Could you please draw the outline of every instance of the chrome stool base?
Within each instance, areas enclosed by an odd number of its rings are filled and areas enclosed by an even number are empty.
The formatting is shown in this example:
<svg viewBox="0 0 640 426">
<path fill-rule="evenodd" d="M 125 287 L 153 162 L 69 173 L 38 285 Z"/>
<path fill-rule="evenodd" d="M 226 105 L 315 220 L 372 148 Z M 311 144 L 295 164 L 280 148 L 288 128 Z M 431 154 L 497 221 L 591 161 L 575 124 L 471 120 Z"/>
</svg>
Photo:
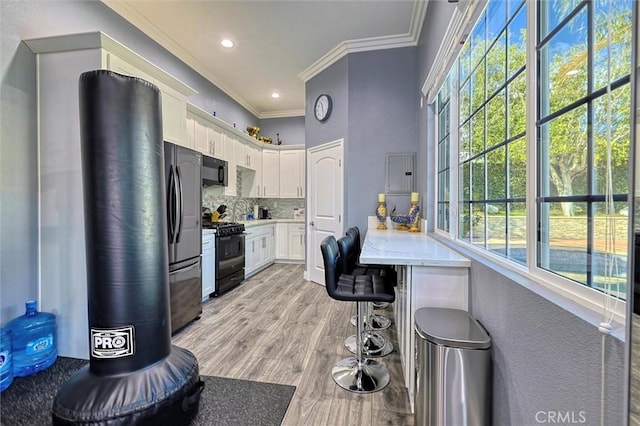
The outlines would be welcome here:
<svg viewBox="0 0 640 426">
<path fill-rule="evenodd" d="M 378 333 L 374 332 L 369 333 L 365 332 L 363 345 L 363 355 L 366 357 L 381 357 L 386 356 L 393 352 L 393 344 Z M 345 339 L 344 345 L 351 353 L 356 354 L 357 350 L 357 346 L 356 335 L 351 335 Z"/>
<path fill-rule="evenodd" d="M 369 359 L 365 359 L 359 364 L 357 357 L 350 357 L 342 360 L 335 364 L 332 370 L 332 377 L 336 384 L 348 391 L 359 393 L 370 393 L 379 391 L 385 388 L 388 384 L 390 380 L 389 374 L 387 369 L 384 365 Z"/>
<path fill-rule="evenodd" d="M 377 314 L 373 314 L 368 318 L 367 325 L 369 329 L 378 331 L 388 329 L 391 325 L 391 320 L 388 318 Z M 356 326 L 357 322 L 357 315 L 352 316 L 350 321 L 353 326 Z"/>
<path fill-rule="evenodd" d="M 386 309 L 390 304 L 387 302 L 373 302 L 373 308 L 376 309 Z"/>
</svg>

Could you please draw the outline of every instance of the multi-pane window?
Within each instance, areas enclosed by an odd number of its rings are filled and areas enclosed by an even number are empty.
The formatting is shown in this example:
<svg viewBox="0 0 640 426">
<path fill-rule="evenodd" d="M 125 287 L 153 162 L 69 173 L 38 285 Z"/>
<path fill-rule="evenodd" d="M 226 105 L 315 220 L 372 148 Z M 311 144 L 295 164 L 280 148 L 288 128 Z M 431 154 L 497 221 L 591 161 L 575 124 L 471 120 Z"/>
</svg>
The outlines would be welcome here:
<svg viewBox="0 0 640 426">
<path fill-rule="evenodd" d="M 437 140 L 437 185 L 438 189 L 437 206 L 437 228 L 446 232 L 450 232 L 450 109 L 450 78 L 447 78 L 440 91 L 437 98 L 438 135 Z"/>
<path fill-rule="evenodd" d="M 631 0 L 595 1 L 586 2 L 559 2 L 560 8 L 552 6 L 557 2 L 539 2 L 537 51 L 539 84 L 537 120 L 538 142 L 538 162 L 537 209 L 540 232 L 537 237 L 537 266 L 591 287 L 602 289 L 606 280 L 613 279 L 625 283 L 628 222 L 626 215 L 630 137 Z M 611 183 L 614 211 L 605 216 L 607 161 L 610 157 Z M 613 263 L 614 268 L 605 274 L 606 262 Z M 618 290 L 623 297 L 626 290 L 621 286 Z M 616 215 L 610 220 L 611 213 Z"/>
<path fill-rule="evenodd" d="M 500 0 L 490 1 L 478 21 L 462 50 L 458 61 L 459 113 L 459 237 L 487 250 L 524 264 L 526 260 L 526 123 L 525 119 L 526 93 L 525 67 L 526 61 L 526 5 L 521 1 L 508 3 Z"/>
<path fill-rule="evenodd" d="M 628 226 L 627 204 L 631 123 L 631 90 L 632 0 L 542 0 L 534 3 L 521 0 L 489 0 L 464 44 L 449 76 L 439 92 L 436 104 L 438 117 L 437 146 L 437 228 L 446 231 L 451 227 L 456 238 L 522 265 L 538 275 L 551 276 L 548 272 L 590 287 L 625 298 Z M 527 41 L 527 13 L 535 15 L 536 40 Z M 450 211 L 457 207 L 457 222 L 449 224 Z M 527 80 L 527 73 L 536 75 L 534 87 Z M 457 177 L 457 187 L 450 187 L 451 176 Z M 527 183 L 527 170 L 535 180 Z M 611 282 L 622 284 L 612 291 Z M 456 158 L 448 158 L 450 152 L 457 152 Z"/>
</svg>

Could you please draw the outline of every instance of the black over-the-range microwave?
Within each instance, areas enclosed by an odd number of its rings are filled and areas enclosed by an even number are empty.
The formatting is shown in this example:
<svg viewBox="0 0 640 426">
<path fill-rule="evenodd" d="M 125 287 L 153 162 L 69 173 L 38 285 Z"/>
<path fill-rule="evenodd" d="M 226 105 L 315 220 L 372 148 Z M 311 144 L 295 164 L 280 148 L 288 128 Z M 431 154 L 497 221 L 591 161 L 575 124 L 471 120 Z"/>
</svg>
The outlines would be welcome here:
<svg viewBox="0 0 640 426">
<path fill-rule="evenodd" d="M 204 155 L 202 157 L 202 184 L 206 186 L 228 186 L 228 165 L 227 161 Z"/>
</svg>

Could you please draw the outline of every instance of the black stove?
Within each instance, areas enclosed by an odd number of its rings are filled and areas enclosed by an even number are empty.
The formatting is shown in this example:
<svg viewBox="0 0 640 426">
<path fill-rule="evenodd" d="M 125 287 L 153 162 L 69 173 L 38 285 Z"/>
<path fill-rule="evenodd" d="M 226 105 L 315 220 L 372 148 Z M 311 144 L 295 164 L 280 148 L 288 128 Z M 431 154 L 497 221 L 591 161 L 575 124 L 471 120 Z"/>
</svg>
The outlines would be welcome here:
<svg viewBox="0 0 640 426">
<path fill-rule="evenodd" d="M 235 222 L 215 222 L 203 220 L 202 223 L 202 229 L 214 229 L 216 236 L 225 236 L 229 235 L 242 234 L 245 230 L 244 224 Z"/>
</svg>

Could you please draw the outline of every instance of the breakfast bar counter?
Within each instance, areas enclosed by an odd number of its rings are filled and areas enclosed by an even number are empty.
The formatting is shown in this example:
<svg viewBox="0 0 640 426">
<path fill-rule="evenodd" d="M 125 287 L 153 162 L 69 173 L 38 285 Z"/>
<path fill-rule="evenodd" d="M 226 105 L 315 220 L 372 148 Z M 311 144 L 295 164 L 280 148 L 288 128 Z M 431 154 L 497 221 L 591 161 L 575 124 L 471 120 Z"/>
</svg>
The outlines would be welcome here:
<svg viewBox="0 0 640 426">
<path fill-rule="evenodd" d="M 368 228 L 360 256 L 360 262 L 368 264 L 396 265 L 397 275 L 396 299 L 393 305 L 395 322 L 405 381 L 412 410 L 414 406 L 415 380 L 415 335 L 414 331 L 415 311 L 423 307 L 439 307 L 459 309 L 468 311 L 469 289 L 469 268 L 472 262 L 424 233 L 413 233 L 391 229 L 383 230 Z"/>
<path fill-rule="evenodd" d="M 362 263 L 393 265 L 431 266 L 438 267 L 469 267 L 471 262 L 424 233 L 411 233 L 406 231 L 386 230 L 380 230 L 369 228 L 367 233 L 360 257 Z"/>
</svg>

